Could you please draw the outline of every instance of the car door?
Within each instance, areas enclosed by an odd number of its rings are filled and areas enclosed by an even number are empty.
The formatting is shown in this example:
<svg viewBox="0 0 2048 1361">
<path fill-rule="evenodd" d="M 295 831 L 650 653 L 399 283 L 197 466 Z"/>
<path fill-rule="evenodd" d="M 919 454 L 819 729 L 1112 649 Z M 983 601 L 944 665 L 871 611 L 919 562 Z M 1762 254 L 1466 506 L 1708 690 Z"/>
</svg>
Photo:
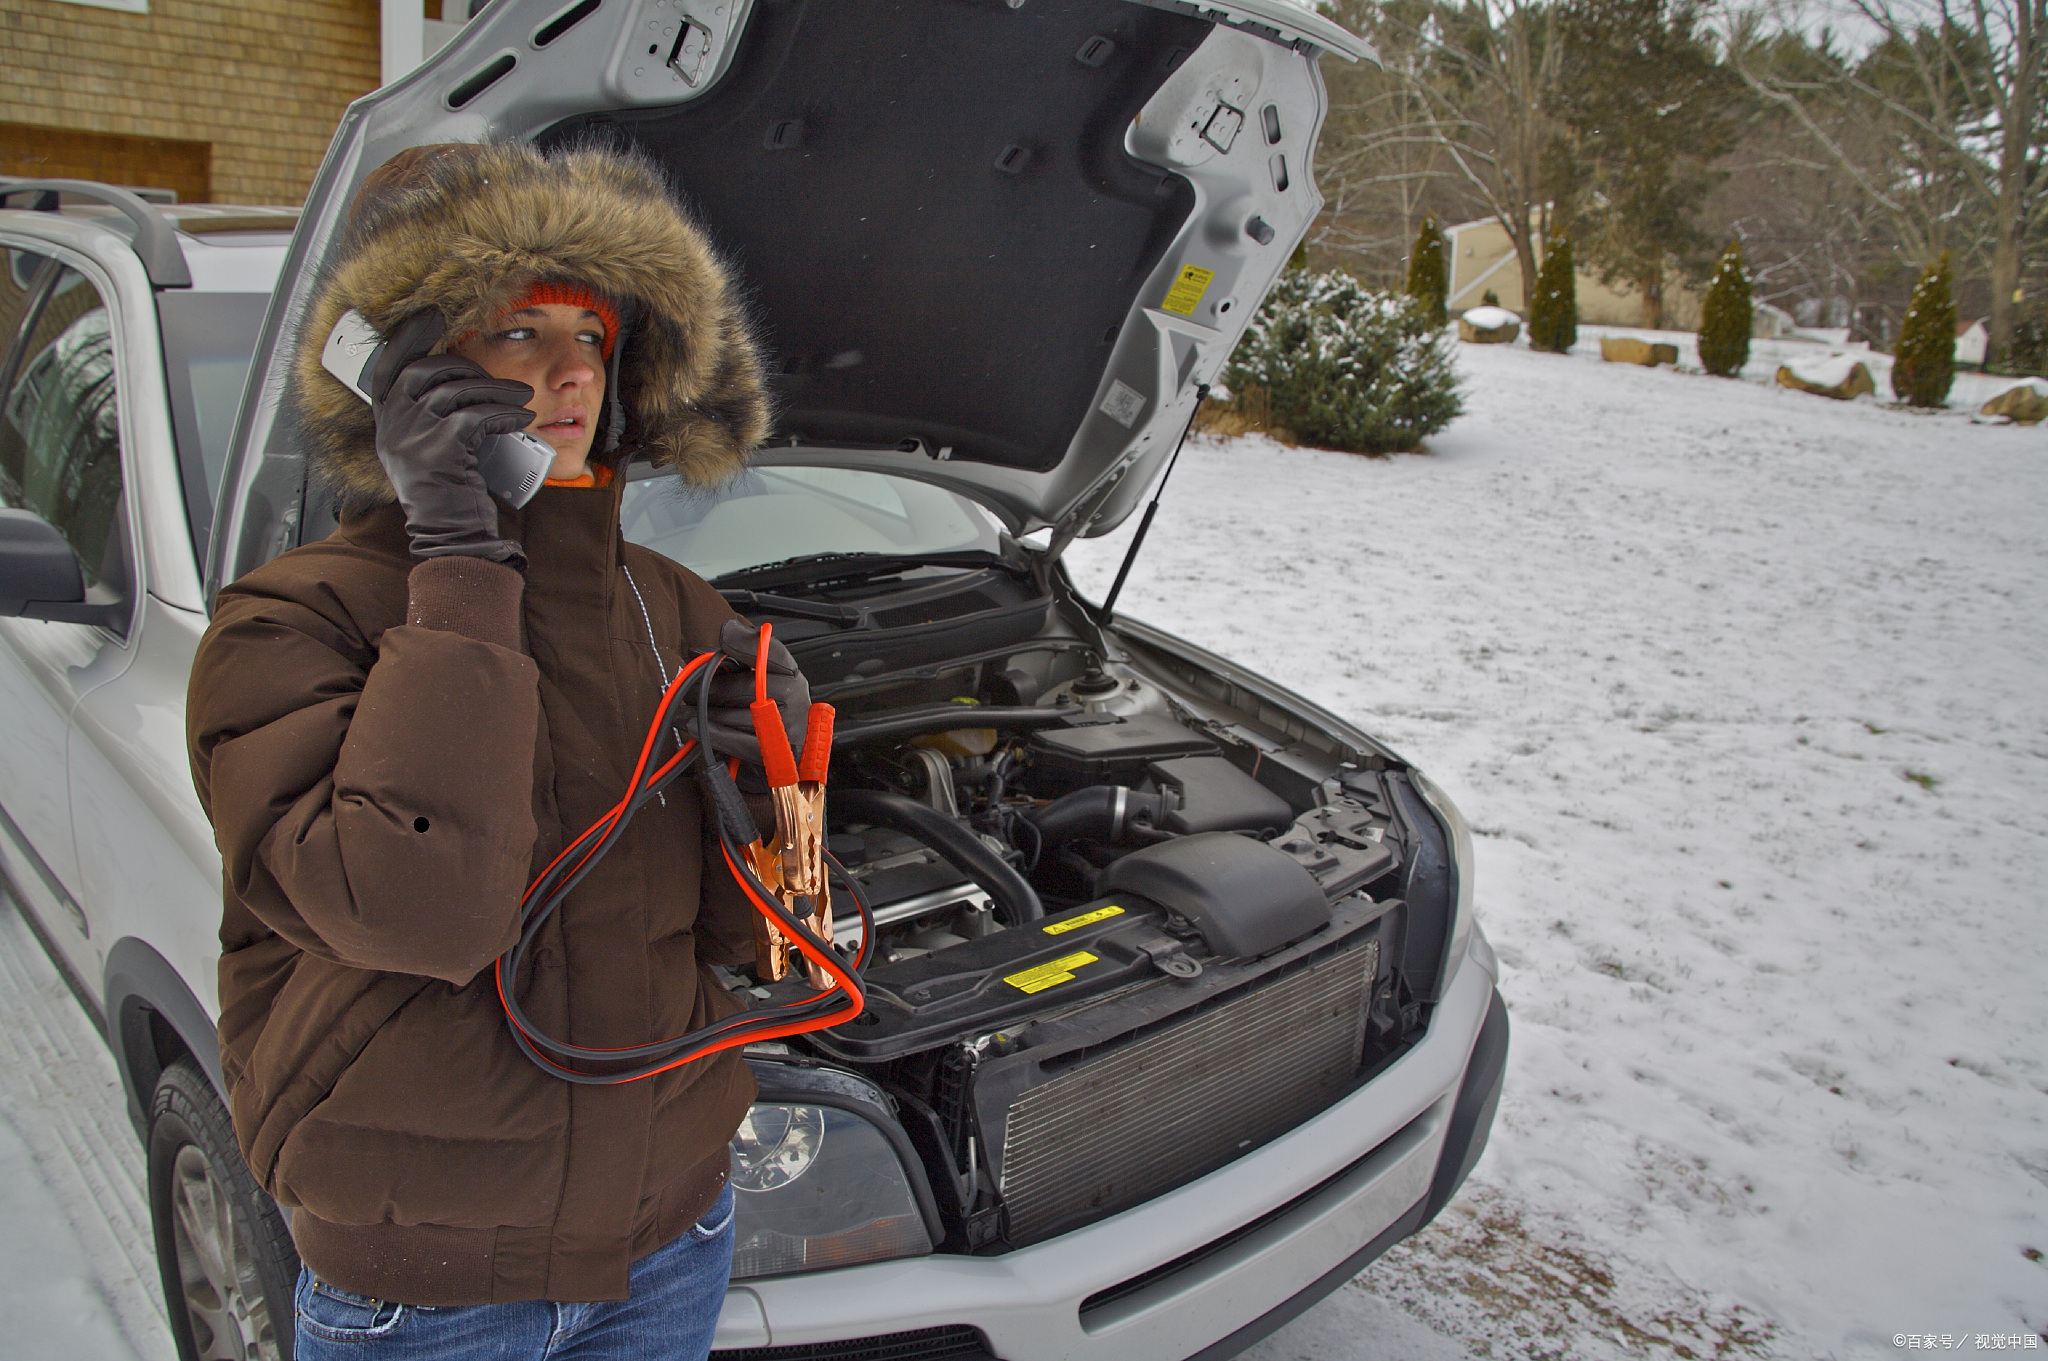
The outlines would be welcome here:
<svg viewBox="0 0 2048 1361">
<path fill-rule="evenodd" d="M 37 262 L 0 391 L 0 505 L 34 512 L 59 530 L 77 554 L 90 601 L 133 604 L 133 555 L 124 488 L 115 323 L 100 287 L 75 266 L 55 259 Z M 128 623 L 111 627 L 4 617 L 0 622 L 0 704 L 9 738 L 0 744 L 0 840 L 5 842 L 10 877 L 79 978 L 97 980 L 100 962 L 82 901 L 70 810 L 67 752 L 70 714 L 81 690 L 102 682 L 126 663 Z"/>
</svg>

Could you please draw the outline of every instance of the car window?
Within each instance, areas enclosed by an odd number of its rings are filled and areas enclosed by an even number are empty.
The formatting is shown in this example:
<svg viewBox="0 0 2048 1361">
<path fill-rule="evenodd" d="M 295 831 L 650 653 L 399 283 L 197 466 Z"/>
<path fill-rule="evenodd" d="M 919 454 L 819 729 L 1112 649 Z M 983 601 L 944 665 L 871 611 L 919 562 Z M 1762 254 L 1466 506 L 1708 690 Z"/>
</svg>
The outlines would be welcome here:
<svg viewBox="0 0 2048 1361">
<path fill-rule="evenodd" d="M 268 302 L 267 293 L 211 293 L 171 290 L 158 294 L 167 381 L 171 400 L 175 440 L 196 551 L 203 559 L 213 514 L 213 504 L 251 358 Z"/>
<path fill-rule="evenodd" d="M 7 362 L 12 354 L 15 340 L 30 310 L 50 262 L 48 257 L 17 248 L 5 248 L 0 254 L 4 254 L 6 269 L 0 271 L 0 390 L 4 390 L 11 372 Z"/>
<path fill-rule="evenodd" d="M 0 498 L 8 507 L 32 510 L 61 531 L 77 555 L 89 590 L 99 599 L 125 598 L 129 586 L 113 345 L 108 312 L 94 286 L 81 275 L 67 268 L 57 278 L 20 348 L 13 383 L 0 405 Z"/>
<path fill-rule="evenodd" d="M 803 555 L 831 552 L 913 554 L 999 548 L 999 532 L 989 516 L 967 498 L 941 488 L 885 474 L 832 468 L 755 468 L 715 491 L 696 490 L 672 476 L 635 480 L 627 488 L 621 514 L 626 538 L 669 556 L 706 578 Z"/>
</svg>

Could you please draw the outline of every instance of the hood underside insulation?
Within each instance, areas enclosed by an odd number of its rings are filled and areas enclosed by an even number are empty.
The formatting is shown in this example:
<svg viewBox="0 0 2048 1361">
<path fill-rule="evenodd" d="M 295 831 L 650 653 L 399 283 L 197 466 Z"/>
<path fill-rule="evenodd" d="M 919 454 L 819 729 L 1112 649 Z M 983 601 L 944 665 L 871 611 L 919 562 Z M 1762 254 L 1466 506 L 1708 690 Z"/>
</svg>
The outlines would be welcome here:
<svg viewBox="0 0 2048 1361">
<path fill-rule="evenodd" d="M 896 447 L 920 439 L 933 455 L 1042 472 L 1057 465 L 1087 413 L 1115 338 L 1146 278 L 1195 206 L 1188 182 L 1131 158 L 1123 143 L 1128 126 L 1170 73 L 1210 33 L 1210 23 L 1117 0 L 1039 0 L 1018 10 L 990 0 L 848 4 L 831 0 L 757 0 L 729 71 L 710 93 L 677 107 L 580 115 L 545 132 L 542 145 L 599 135 L 639 146 L 667 169 L 750 293 L 768 347 L 782 443 Z"/>
</svg>

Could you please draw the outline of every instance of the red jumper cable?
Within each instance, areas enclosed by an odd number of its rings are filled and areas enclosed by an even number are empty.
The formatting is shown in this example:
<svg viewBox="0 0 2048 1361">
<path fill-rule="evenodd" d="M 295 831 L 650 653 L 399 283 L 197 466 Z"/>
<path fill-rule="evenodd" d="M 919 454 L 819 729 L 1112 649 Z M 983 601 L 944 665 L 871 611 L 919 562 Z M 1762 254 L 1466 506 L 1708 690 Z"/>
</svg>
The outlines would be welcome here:
<svg viewBox="0 0 2048 1361">
<path fill-rule="evenodd" d="M 543 1070 L 573 1084 L 610 1085 L 639 1080 L 728 1049 L 836 1026 L 856 1017 L 864 1006 L 860 975 L 873 935 L 872 915 L 857 887 L 825 849 L 824 796 L 830 757 L 834 710 L 821 702 L 810 707 L 801 767 L 791 751 L 778 706 L 767 696 L 767 658 L 772 626 L 762 624 L 755 652 L 755 698 L 750 711 L 777 817 L 773 847 L 755 832 L 753 821 L 725 763 L 693 738 L 650 773 L 648 767 L 672 709 L 694 680 L 701 734 L 709 732 L 709 681 L 721 665 L 735 660 L 716 650 L 694 657 L 670 683 L 658 704 L 627 789 L 621 801 L 576 838 L 538 875 L 523 897 L 521 940 L 496 961 L 496 984 L 516 1045 Z M 526 1016 L 517 998 L 517 975 L 540 930 L 639 810 L 694 762 L 701 759 L 725 862 L 757 913 L 757 974 L 779 981 L 798 955 L 816 992 L 800 1000 L 740 1015 L 682 1036 L 624 1048 L 597 1048 L 570 1044 L 547 1035 Z M 833 946 L 829 883 L 831 873 L 841 878 L 863 919 L 862 945 L 850 965 Z"/>
</svg>

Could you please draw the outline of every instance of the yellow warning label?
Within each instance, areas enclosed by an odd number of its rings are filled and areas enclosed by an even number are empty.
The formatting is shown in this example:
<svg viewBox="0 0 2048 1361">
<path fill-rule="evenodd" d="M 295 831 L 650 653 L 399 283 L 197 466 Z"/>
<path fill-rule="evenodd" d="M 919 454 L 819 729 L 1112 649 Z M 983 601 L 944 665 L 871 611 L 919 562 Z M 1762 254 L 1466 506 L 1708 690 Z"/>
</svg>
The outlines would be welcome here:
<svg viewBox="0 0 2048 1361">
<path fill-rule="evenodd" d="M 1162 310 L 1190 317 L 1215 276 L 1215 271 L 1189 264 L 1184 266 L 1161 304 Z"/>
<path fill-rule="evenodd" d="M 1047 934 L 1056 935 L 1065 933 L 1123 913 L 1124 909 L 1119 906 L 1111 905 L 1084 914 L 1080 916 L 1054 923 L 1041 928 Z"/>
<path fill-rule="evenodd" d="M 1074 971 L 1097 961 L 1098 957 L 1085 951 L 1074 953 L 1018 973 L 1006 976 L 1003 981 L 1029 995 L 1072 980 Z"/>
</svg>

